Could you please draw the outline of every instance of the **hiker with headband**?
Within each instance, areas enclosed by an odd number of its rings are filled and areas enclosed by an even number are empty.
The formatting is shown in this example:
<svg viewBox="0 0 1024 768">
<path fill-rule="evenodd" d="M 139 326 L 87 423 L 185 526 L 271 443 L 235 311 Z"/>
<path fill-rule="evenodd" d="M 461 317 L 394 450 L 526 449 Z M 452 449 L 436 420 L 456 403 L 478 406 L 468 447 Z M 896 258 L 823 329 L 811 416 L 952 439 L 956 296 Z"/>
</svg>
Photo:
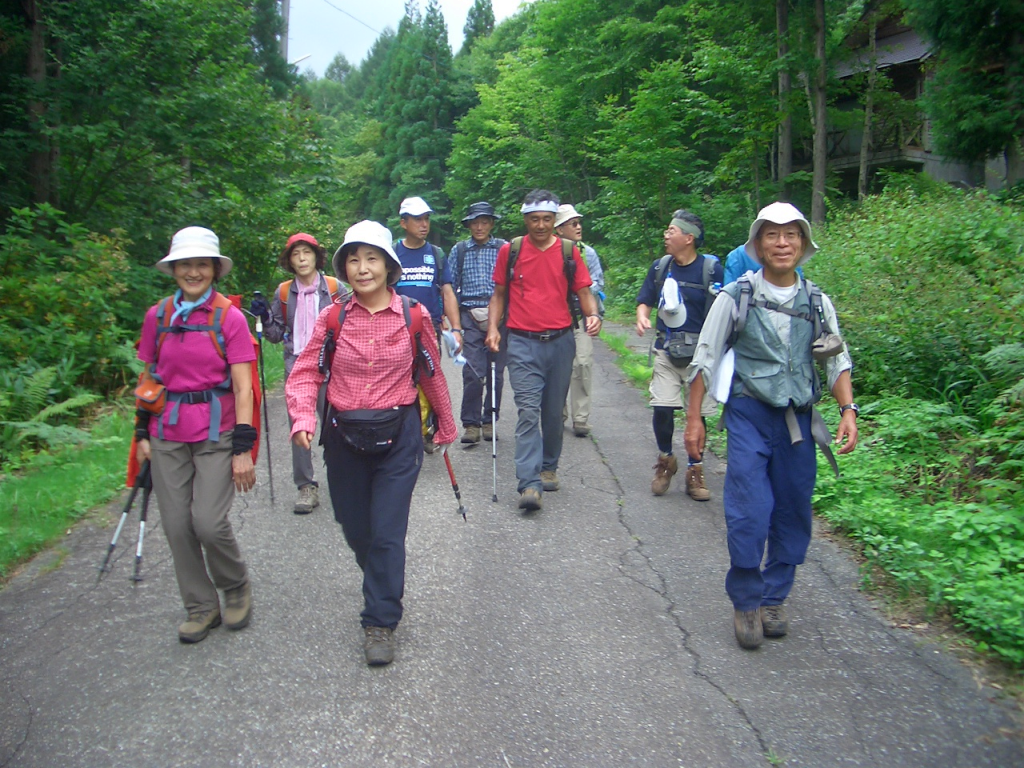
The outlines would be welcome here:
<svg viewBox="0 0 1024 768">
<path fill-rule="evenodd" d="M 270 307 L 261 296 L 254 297 L 249 312 L 262 318 L 265 338 L 272 343 L 283 343 L 283 349 L 286 379 L 290 374 L 298 356 L 309 342 L 317 316 L 335 301 L 345 299 L 350 293 L 348 287 L 336 278 L 324 274 L 325 262 L 325 250 L 312 235 L 300 232 L 289 238 L 278 259 L 279 267 L 295 277 L 279 284 Z M 293 509 L 294 515 L 310 514 L 319 504 L 318 484 L 315 479 L 311 450 L 292 444 L 293 479 L 297 490 L 297 496 Z M 289 428 L 294 421 L 288 413 Z M 323 390 L 318 401 L 323 402 Z"/>
<path fill-rule="evenodd" d="M 826 425 L 814 407 L 823 389 L 814 362 L 824 365 L 828 386 L 838 405 L 841 417 L 835 440 L 841 454 L 851 453 L 857 445 L 857 407 L 853 400 L 851 377 L 852 361 L 841 338 L 833 304 L 815 285 L 798 277 L 796 268 L 806 263 L 817 249 L 808 221 L 793 205 L 777 202 L 762 209 L 750 228 L 745 251 L 763 267 L 724 287 L 710 310 L 693 358 L 685 440 L 691 455 L 704 449 L 706 431 L 698 410 L 706 390 L 725 405 L 723 418 L 728 435 L 724 502 L 730 565 L 724 586 L 734 607 L 734 632 L 741 648 L 756 649 L 766 637 L 786 636 L 789 627 L 784 603 L 794 584 L 796 567 L 803 562 L 812 534 L 811 500 L 816 478 L 815 443 L 823 449 L 838 475 Z"/>
<path fill-rule="evenodd" d="M 599 334 L 602 322 L 590 287 L 591 277 L 576 245 L 553 234 L 559 200 L 552 192 L 537 189 L 527 194 L 521 208 L 528 234 L 500 247 L 493 275 L 495 289 L 489 305 L 486 343 L 492 352 L 498 353 L 502 338 L 500 323 L 507 310 L 508 344 L 508 374 L 518 411 L 515 452 L 520 509 L 531 512 L 541 508 L 543 491 L 558 491 L 557 469 L 562 449 L 563 427 L 562 413 L 568 392 L 575 353 L 573 327 L 582 322 L 591 337 Z M 572 295 L 578 296 L 583 317 L 578 317 Z"/>
<path fill-rule="evenodd" d="M 372 667 L 391 663 L 395 650 L 394 631 L 402 617 L 406 554 L 405 543 L 412 495 L 424 457 L 416 383 L 422 388 L 439 421 L 433 440 L 439 447 L 453 443 L 458 435 L 430 315 L 422 304 L 394 291 L 403 269 L 392 247 L 390 232 L 378 222 L 362 221 L 349 228 L 333 259 L 333 270 L 353 287 L 354 297 L 319 314 L 307 347 L 300 353 L 285 388 L 288 411 L 294 415 L 291 439 L 306 450 L 315 438 L 317 395 L 327 377 L 327 410 L 321 432 L 329 491 L 335 516 L 363 574 L 363 609 L 361 613 L 365 661 Z"/>
<path fill-rule="evenodd" d="M 213 288 L 216 281 L 231 272 L 232 260 L 221 254 L 217 234 L 203 227 L 187 227 L 174 234 L 169 252 L 155 267 L 175 280 L 179 287 L 173 296 L 150 308 L 144 319 L 138 355 L 150 374 L 166 388 L 166 403 L 159 414 L 140 415 L 136 424 L 137 458 L 140 463 L 149 460 L 163 528 L 171 551 L 178 587 L 189 618 L 177 628 L 180 642 L 197 643 L 222 622 L 233 631 L 247 626 L 251 611 L 250 578 L 228 517 L 236 492 L 249 492 L 256 482 L 251 452 L 258 435 L 253 425 L 254 405 L 252 364 L 256 356 L 246 320 L 241 311 Z M 218 588 L 224 592 L 223 613 L 218 598 Z"/>
</svg>

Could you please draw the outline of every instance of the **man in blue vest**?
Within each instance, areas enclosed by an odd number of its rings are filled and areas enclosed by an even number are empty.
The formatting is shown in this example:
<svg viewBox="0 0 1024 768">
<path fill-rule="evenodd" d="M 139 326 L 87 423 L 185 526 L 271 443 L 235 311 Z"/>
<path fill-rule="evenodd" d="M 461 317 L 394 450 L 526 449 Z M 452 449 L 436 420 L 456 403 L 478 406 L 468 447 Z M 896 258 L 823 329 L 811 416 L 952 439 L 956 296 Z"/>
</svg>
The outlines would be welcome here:
<svg viewBox="0 0 1024 768">
<path fill-rule="evenodd" d="M 816 252 L 809 223 L 798 209 L 787 203 L 774 203 L 761 210 L 750 228 L 745 250 L 763 269 L 726 286 L 713 304 L 700 335 L 693 359 L 685 441 L 690 454 L 703 450 L 706 434 L 698 409 L 706 390 L 725 403 L 724 418 L 728 433 L 728 464 L 723 497 L 731 565 L 724 584 L 734 607 L 734 630 L 739 645 L 747 650 L 757 648 L 765 637 L 782 637 L 789 629 L 783 604 L 794 583 L 796 566 L 803 562 L 812 533 L 811 499 L 816 479 L 815 444 L 828 448 L 828 430 L 814 406 L 822 392 L 815 361 L 823 362 L 829 388 L 839 407 L 841 418 L 835 441 L 841 455 L 853 451 L 857 442 L 857 406 L 853 402 L 850 355 L 841 339 L 832 302 L 809 282 L 798 278 L 797 269 Z"/>
</svg>

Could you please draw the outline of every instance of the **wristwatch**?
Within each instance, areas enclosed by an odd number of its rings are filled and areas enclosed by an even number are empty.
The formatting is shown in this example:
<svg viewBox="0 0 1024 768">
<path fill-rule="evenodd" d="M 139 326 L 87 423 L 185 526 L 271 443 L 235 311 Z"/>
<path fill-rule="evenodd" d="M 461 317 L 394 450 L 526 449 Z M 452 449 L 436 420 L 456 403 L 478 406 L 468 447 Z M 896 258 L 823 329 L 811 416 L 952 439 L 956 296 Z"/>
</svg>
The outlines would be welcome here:
<svg viewBox="0 0 1024 768">
<path fill-rule="evenodd" d="M 859 416 L 859 406 L 855 403 L 851 403 L 839 407 L 841 417 L 848 410 L 852 410 L 855 414 L 855 416 Z"/>
</svg>

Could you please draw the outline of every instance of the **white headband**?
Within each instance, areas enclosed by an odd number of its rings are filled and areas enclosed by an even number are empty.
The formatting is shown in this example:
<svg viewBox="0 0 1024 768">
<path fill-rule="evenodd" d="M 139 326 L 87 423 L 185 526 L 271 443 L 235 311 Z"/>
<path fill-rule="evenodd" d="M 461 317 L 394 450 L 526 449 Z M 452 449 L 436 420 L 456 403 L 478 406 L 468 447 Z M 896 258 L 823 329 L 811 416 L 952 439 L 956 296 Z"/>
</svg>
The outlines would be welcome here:
<svg viewBox="0 0 1024 768">
<path fill-rule="evenodd" d="M 556 202 L 549 200 L 543 200 L 535 203 L 524 203 L 521 207 L 521 213 L 525 214 L 533 212 L 544 212 L 557 213 L 558 205 Z"/>
</svg>

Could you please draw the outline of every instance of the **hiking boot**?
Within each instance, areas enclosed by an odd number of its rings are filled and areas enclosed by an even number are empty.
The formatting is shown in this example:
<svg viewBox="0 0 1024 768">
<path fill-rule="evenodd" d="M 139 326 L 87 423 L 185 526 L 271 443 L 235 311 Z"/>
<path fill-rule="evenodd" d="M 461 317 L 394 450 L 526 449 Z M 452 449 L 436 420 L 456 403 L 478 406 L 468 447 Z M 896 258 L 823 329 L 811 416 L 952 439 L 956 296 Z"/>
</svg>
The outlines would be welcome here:
<svg viewBox="0 0 1024 768">
<path fill-rule="evenodd" d="M 702 463 L 699 463 L 688 466 L 686 477 L 686 489 L 689 496 L 695 500 L 700 501 L 707 501 L 712 497 L 704 482 Z"/>
<path fill-rule="evenodd" d="M 382 666 L 393 662 L 395 645 L 393 630 L 386 627 L 366 626 L 364 630 L 364 650 L 366 663 L 371 666 Z"/>
<path fill-rule="evenodd" d="M 542 496 L 540 491 L 532 487 L 528 487 L 522 491 L 520 500 L 518 506 L 525 511 L 535 511 L 541 509 L 542 505 Z"/>
<path fill-rule="evenodd" d="M 206 638 L 210 630 L 221 624 L 221 617 L 219 609 L 214 609 L 207 611 L 202 611 L 190 613 L 186 621 L 178 626 L 178 636 L 181 643 L 197 643 Z"/>
<path fill-rule="evenodd" d="M 578 423 L 574 422 L 573 427 L 573 432 L 576 437 L 585 437 L 589 436 L 591 427 L 586 423 Z"/>
<path fill-rule="evenodd" d="M 481 426 L 469 425 L 465 427 L 464 433 L 461 439 L 461 443 L 468 444 L 475 444 L 480 442 L 481 438 Z"/>
<path fill-rule="evenodd" d="M 764 637 L 781 637 L 786 635 L 788 631 L 788 622 L 785 607 L 781 604 L 775 605 L 765 605 L 760 607 L 760 618 L 763 630 Z"/>
<path fill-rule="evenodd" d="M 540 472 L 540 477 L 542 484 L 543 491 L 559 491 L 560 484 L 556 472 L 548 470 Z"/>
<path fill-rule="evenodd" d="M 320 504 L 317 485 L 309 484 L 299 488 L 297 499 L 293 508 L 293 513 L 297 515 L 304 515 L 309 514 Z"/>
<path fill-rule="evenodd" d="M 482 436 L 483 440 L 488 441 L 492 441 L 494 436 L 494 432 L 492 424 L 487 423 L 482 426 Z"/>
<path fill-rule="evenodd" d="M 763 631 L 759 609 L 749 611 L 734 610 L 734 625 L 736 638 L 740 646 L 745 649 L 757 649 L 763 641 Z"/>
<path fill-rule="evenodd" d="M 670 486 L 672 478 L 678 471 L 678 465 L 676 457 L 672 455 L 659 454 L 657 462 L 653 467 L 656 471 L 655 476 L 651 484 L 652 493 L 657 496 L 664 495 L 668 490 Z"/>
<path fill-rule="evenodd" d="M 225 626 L 231 630 L 240 630 L 248 625 L 251 617 L 252 602 L 251 595 L 251 586 L 248 582 L 239 587 L 231 590 L 225 590 L 224 596 L 225 600 L 223 618 Z"/>
</svg>

